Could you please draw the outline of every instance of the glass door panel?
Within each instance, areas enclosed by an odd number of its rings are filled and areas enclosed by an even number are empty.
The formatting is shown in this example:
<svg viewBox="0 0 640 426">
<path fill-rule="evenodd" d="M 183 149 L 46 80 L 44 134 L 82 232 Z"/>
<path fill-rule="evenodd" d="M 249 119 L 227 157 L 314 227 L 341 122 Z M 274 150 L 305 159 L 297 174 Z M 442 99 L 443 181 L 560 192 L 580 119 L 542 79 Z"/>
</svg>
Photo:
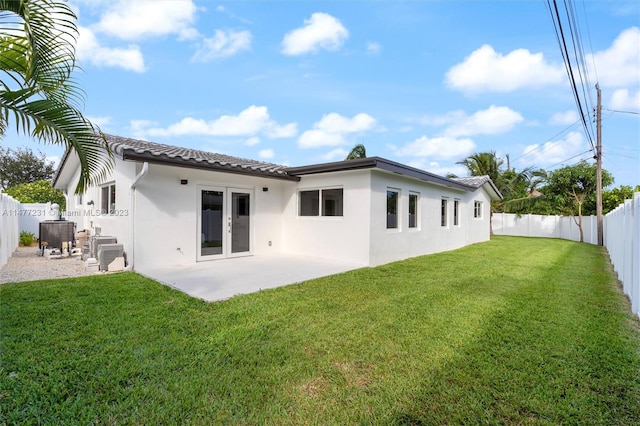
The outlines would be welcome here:
<svg viewBox="0 0 640 426">
<path fill-rule="evenodd" d="M 250 252 L 250 194 L 245 192 L 238 192 L 232 191 L 231 194 L 231 253 L 245 253 Z"/>
<path fill-rule="evenodd" d="M 201 190 L 201 219 L 200 256 L 208 256 L 221 255 L 225 252 L 223 244 L 224 240 L 223 224 L 224 214 L 224 192 L 212 190 Z"/>
</svg>

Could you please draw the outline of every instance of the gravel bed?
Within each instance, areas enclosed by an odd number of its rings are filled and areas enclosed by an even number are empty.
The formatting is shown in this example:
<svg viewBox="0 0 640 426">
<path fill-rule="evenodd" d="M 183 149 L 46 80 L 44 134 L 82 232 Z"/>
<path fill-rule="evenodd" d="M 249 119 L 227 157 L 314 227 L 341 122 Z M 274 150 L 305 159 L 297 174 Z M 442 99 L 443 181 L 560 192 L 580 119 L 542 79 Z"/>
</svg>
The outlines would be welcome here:
<svg viewBox="0 0 640 426">
<path fill-rule="evenodd" d="M 79 256 L 56 259 L 40 256 L 40 250 L 36 247 L 18 247 L 17 251 L 8 260 L 7 264 L 0 268 L 0 283 L 30 281 L 57 278 L 65 278 L 91 275 L 96 273 L 86 272 L 84 263 L 80 260 Z"/>
</svg>

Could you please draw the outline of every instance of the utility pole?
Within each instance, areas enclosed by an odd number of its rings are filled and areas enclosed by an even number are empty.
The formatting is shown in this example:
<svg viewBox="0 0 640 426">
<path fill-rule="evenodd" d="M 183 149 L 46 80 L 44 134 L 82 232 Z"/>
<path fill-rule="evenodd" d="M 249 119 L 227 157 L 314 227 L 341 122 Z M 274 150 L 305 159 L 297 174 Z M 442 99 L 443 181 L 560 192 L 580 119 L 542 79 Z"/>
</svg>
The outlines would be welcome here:
<svg viewBox="0 0 640 426">
<path fill-rule="evenodd" d="M 596 162 L 596 181 L 597 189 L 596 193 L 597 201 L 596 199 L 597 219 L 597 237 L 599 246 L 604 246 L 603 223 L 603 213 L 602 190 L 602 131 L 601 114 L 602 110 L 601 99 L 601 91 L 598 84 L 596 84 L 597 96 L 596 121 L 597 135 Z"/>
</svg>

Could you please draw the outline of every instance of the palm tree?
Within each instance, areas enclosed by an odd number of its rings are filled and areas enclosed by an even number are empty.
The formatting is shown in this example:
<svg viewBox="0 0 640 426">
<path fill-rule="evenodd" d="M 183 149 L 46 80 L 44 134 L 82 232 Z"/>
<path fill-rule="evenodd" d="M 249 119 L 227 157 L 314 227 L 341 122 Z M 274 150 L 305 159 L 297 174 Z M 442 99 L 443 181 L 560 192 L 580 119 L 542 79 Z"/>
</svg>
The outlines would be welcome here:
<svg viewBox="0 0 640 426">
<path fill-rule="evenodd" d="M 85 187 L 103 177 L 111 167 L 113 160 L 104 136 L 97 126 L 84 117 L 79 108 L 83 93 L 71 77 L 75 67 L 75 40 L 78 34 L 75 15 L 66 2 L 53 0 L 0 0 L 0 139 L 4 136 L 11 120 L 17 132 L 30 136 L 43 143 L 60 144 L 77 153 L 81 168 L 80 179 L 75 192 L 83 192 Z"/>
<path fill-rule="evenodd" d="M 465 166 L 469 172 L 471 176 L 483 176 L 488 175 L 497 186 L 501 179 L 503 160 L 497 156 L 495 151 L 487 152 L 475 153 L 455 164 L 460 164 Z"/>
<path fill-rule="evenodd" d="M 346 160 L 351 160 L 365 158 L 367 157 L 366 153 L 366 149 L 364 145 L 362 144 L 358 144 L 354 146 L 354 147 L 349 153 L 346 158 Z"/>
</svg>

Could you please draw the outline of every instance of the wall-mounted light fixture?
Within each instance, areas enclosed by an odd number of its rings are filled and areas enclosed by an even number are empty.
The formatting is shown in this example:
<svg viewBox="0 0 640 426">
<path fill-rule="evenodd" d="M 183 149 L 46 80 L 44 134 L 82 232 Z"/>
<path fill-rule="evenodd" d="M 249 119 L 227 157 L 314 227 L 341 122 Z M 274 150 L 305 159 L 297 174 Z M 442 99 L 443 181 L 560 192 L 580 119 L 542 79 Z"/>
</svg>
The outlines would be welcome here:
<svg viewBox="0 0 640 426">
<path fill-rule="evenodd" d="M 94 205 L 94 201 L 92 200 L 91 200 L 86 204 L 89 205 L 93 206 Z"/>
<path fill-rule="evenodd" d="M 183 185 L 187 185 L 188 183 L 188 179 L 180 179 L 180 184 Z"/>
<path fill-rule="evenodd" d="M 262 190 L 264 192 L 268 192 L 269 188 L 267 187 L 263 187 Z"/>
</svg>

